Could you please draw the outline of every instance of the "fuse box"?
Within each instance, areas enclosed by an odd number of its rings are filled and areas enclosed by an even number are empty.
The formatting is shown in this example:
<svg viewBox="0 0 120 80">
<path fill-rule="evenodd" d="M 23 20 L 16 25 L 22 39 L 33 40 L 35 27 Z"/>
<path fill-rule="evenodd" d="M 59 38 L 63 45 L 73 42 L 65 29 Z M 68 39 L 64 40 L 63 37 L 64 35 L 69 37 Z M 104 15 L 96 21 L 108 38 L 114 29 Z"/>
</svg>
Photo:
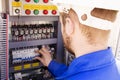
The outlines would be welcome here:
<svg viewBox="0 0 120 80">
<path fill-rule="evenodd" d="M 40 57 L 42 56 L 36 53 L 35 52 L 35 51 L 41 49 L 41 47 L 46 47 L 50 53 L 52 58 L 57 61 L 59 62 L 63 62 L 64 59 L 62 58 L 63 52 L 63 45 L 60 30 L 61 30 L 60 28 L 59 21 L 56 21 L 57 18 L 58 20 L 58 17 L 55 18 L 55 21 L 47 20 L 45 16 L 44 19 L 44 21 L 35 21 L 27 20 L 31 17 L 26 17 L 25 20 L 26 18 L 27 22 L 22 22 L 22 20 L 18 22 L 16 21 L 16 17 L 14 17 L 10 16 L 10 20 L 9 25 L 10 23 L 9 32 L 9 79 L 12 80 L 19 80 L 17 79 L 24 80 L 33 80 L 33 79 L 37 80 L 41 79 L 42 80 L 47 80 L 49 79 L 54 80 L 54 78 L 50 73 L 48 70 L 42 63 L 35 59 L 35 57 L 40 56 Z M 36 17 L 33 18 L 36 19 Z M 41 18 L 40 16 L 39 18 Z M 22 19 L 24 20 L 24 18 Z"/>
</svg>

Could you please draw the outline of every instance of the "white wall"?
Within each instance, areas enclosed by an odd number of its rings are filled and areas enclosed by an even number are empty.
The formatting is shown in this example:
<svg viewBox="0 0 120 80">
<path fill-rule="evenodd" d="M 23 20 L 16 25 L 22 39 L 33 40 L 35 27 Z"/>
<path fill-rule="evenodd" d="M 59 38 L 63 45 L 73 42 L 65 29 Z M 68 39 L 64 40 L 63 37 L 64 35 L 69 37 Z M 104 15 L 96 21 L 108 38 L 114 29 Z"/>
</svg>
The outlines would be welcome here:
<svg viewBox="0 0 120 80">
<path fill-rule="evenodd" d="M 109 41 L 109 45 L 112 47 L 114 55 L 116 53 L 117 43 L 118 45 L 117 41 L 118 43 L 118 39 L 120 36 L 119 37 L 120 29 L 120 11 L 117 16 L 116 20 L 113 27 L 111 31 L 111 33 Z"/>
<path fill-rule="evenodd" d="M 2 11 L 2 0 L 0 0 L 0 14 Z"/>
<path fill-rule="evenodd" d="M 0 14 L 1 12 L 6 13 L 6 0 L 0 0 Z"/>
</svg>

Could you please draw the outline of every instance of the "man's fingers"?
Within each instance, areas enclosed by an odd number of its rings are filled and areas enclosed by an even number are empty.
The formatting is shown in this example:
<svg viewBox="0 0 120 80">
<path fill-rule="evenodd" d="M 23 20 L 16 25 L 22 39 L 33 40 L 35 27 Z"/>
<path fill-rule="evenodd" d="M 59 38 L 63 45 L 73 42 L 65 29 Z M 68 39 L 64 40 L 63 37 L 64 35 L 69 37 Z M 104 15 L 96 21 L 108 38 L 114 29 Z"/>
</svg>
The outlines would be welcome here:
<svg viewBox="0 0 120 80">
<path fill-rule="evenodd" d="M 42 50 L 36 50 L 35 53 L 38 53 L 44 55 L 45 52 Z"/>
<path fill-rule="evenodd" d="M 43 55 L 47 53 L 49 53 L 49 52 L 46 48 L 42 48 L 42 49 L 35 51 L 35 52 Z"/>
<path fill-rule="evenodd" d="M 44 51 L 45 53 L 49 53 L 49 51 L 45 48 L 43 46 L 42 51 Z"/>
<path fill-rule="evenodd" d="M 38 53 L 39 53 L 39 50 L 36 50 L 33 52 Z"/>
<path fill-rule="evenodd" d="M 34 58 L 40 61 L 43 62 L 43 59 L 39 57 L 36 57 Z"/>
</svg>

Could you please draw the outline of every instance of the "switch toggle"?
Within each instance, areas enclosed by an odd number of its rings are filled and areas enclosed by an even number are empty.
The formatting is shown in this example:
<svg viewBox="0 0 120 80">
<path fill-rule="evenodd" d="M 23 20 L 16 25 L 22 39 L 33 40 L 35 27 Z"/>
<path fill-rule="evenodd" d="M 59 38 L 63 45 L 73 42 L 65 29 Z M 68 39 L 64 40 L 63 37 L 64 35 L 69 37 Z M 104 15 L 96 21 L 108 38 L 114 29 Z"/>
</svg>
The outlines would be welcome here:
<svg viewBox="0 0 120 80">
<path fill-rule="evenodd" d="M 57 12 L 56 10 L 52 10 L 52 14 L 54 15 L 58 13 Z"/>
<path fill-rule="evenodd" d="M 32 0 L 25 0 L 26 2 L 30 2 Z"/>
<path fill-rule="evenodd" d="M 48 14 L 48 10 L 43 10 L 43 14 L 47 15 Z"/>
<path fill-rule="evenodd" d="M 19 2 L 21 0 L 16 0 L 14 1 Z"/>
<path fill-rule="evenodd" d="M 20 13 L 20 9 L 15 9 L 15 13 L 18 14 Z"/>
<path fill-rule="evenodd" d="M 34 0 L 35 3 L 38 3 L 40 1 L 38 0 Z"/>
<path fill-rule="evenodd" d="M 34 10 L 34 14 L 37 15 L 39 14 L 39 10 L 35 9 L 37 10 Z"/>
<path fill-rule="evenodd" d="M 43 0 L 44 3 L 48 3 L 49 0 Z"/>
<path fill-rule="evenodd" d="M 28 15 L 32 14 L 30 13 L 32 12 L 28 9 L 24 12 Z"/>
<path fill-rule="evenodd" d="M 13 7 L 13 8 L 12 12 L 13 10 L 13 15 L 20 15 L 21 13 L 21 7 Z"/>
</svg>

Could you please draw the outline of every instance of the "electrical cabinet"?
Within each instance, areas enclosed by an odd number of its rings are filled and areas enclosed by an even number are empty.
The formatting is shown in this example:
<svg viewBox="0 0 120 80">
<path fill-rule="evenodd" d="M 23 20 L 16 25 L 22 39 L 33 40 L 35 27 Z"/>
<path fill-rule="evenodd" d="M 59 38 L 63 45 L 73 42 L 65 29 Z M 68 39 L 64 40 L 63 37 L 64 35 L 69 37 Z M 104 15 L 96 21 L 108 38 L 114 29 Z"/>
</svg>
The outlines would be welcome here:
<svg viewBox="0 0 120 80">
<path fill-rule="evenodd" d="M 35 59 L 36 56 L 42 56 L 39 54 L 35 53 L 35 50 L 41 49 L 41 47 L 46 47 L 49 51 L 53 59 L 61 63 L 65 62 L 64 61 L 64 49 L 63 45 L 60 25 L 59 20 L 59 14 L 57 10 L 57 7 L 51 4 L 50 1 L 51 0 L 7 0 L 8 3 L 5 4 L 7 4 L 8 18 L 6 22 L 9 24 L 7 25 L 6 26 L 6 44 L 9 45 L 5 48 L 6 53 L 4 58 L 2 59 L 6 59 L 5 66 L 7 72 L 5 74 L 6 77 L 2 78 L 4 77 L 0 76 L 3 80 L 7 79 L 8 80 L 54 80 L 54 77 L 50 74 L 48 70 L 42 63 Z M 1 71 L 4 69 L 0 69 Z"/>
<path fill-rule="evenodd" d="M 42 56 L 40 55 L 35 53 L 34 51 L 40 49 L 42 48 L 40 47 L 45 47 L 50 51 L 52 58 L 58 61 L 59 62 L 63 62 L 63 47 L 60 29 L 59 18 L 58 16 L 50 17 L 52 16 L 19 16 L 19 18 L 15 16 L 10 16 L 9 19 L 10 23 L 9 28 L 10 26 L 9 35 L 9 79 L 12 80 L 19 80 L 17 79 L 24 80 L 54 80 L 54 78 L 48 71 L 46 67 L 42 65 L 39 61 L 33 59 L 37 56 Z M 15 21 L 18 19 L 20 19 L 19 21 Z M 25 22 L 25 23 L 23 22 L 24 20 Z"/>
</svg>

